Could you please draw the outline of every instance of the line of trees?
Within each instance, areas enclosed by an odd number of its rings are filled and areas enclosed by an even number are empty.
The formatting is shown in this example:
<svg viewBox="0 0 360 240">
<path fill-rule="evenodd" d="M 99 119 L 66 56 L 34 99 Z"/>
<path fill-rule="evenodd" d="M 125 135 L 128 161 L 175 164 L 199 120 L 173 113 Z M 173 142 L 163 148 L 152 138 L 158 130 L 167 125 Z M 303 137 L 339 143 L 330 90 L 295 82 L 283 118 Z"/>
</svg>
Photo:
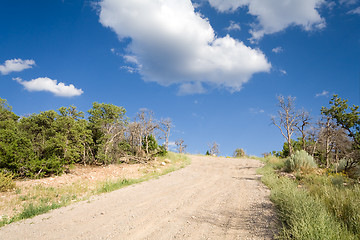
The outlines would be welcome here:
<svg viewBox="0 0 360 240">
<path fill-rule="evenodd" d="M 316 159 L 319 164 L 327 168 L 336 165 L 343 164 L 344 171 L 349 171 L 355 167 L 359 167 L 360 161 L 360 117 L 359 106 L 349 106 L 346 100 L 342 99 L 335 94 L 329 103 L 330 107 L 322 107 L 321 112 L 321 118 L 315 121 L 305 109 L 297 110 L 295 107 L 295 98 L 290 96 L 286 98 L 282 96 L 278 97 L 279 109 L 278 114 L 272 118 L 272 122 L 280 131 L 286 141 L 281 152 L 272 152 L 272 154 L 282 157 L 287 157 L 293 154 L 297 150 L 305 150 Z M 294 141 L 293 136 L 299 137 Z"/>
<path fill-rule="evenodd" d="M 147 109 L 141 110 L 132 122 L 126 117 L 124 108 L 110 104 L 94 102 L 88 113 L 89 117 L 85 119 L 83 113 L 74 106 L 60 108 L 56 111 L 52 110 L 46 111 L 21 118 L 14 113 L 6 100 L 0 98 L 0 171 L 11 172 L 18 177 L 40 177 L 62 173 L 70 165 L 75 163 L 100 165 L 105 164 L 124 162 L 145 162 L 158 155 L 164 155 L 168 149 L 170 130 L 173 126 L 171 119 L 155 120 L 153 112 Z M 159 146 L 157 142 L 160 138 L 165 140 L 164 146 Z"/>
</svg>

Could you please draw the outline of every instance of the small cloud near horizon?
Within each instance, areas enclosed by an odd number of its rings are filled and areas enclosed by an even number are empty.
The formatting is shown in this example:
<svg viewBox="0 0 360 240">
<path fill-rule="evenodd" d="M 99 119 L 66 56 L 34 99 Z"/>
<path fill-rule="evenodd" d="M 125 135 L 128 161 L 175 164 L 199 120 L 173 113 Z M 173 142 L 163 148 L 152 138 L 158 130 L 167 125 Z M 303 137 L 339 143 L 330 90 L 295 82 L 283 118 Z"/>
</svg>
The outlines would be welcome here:
<svg viewBox="0 0 360 240">
<path fill-rule="evenodd" d="M 320 93 L 318 93 L 314 96 L 316 97 L 320 97 L 324 96 L 325 97 L 329 96 L 329 92 L 325 90 L 324 90 Z"/>
</svg>

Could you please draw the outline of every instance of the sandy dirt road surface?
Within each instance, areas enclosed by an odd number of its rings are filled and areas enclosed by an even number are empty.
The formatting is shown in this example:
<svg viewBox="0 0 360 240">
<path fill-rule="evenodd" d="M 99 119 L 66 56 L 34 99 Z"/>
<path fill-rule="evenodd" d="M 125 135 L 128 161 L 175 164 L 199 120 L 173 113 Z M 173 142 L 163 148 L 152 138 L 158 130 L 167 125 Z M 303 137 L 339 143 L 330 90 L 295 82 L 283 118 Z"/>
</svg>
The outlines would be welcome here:
<svg viewBox="0 0 360 240">
<path fill-rule="evenodd" d="M 268 198 L 270 192 L 260 181 L 260 176 L 256 175 L 256 169 L 262 165 L 259 161 L 251 159 L 240 159 L 197 156 L 190 156 L 192 164 L 183 169 L 149 181 L 134 185 L 109 193 L 96 196 L 89 201 L 80 202 L 25 220 L 5 226 L 0 229 L 0 240 L 23 239 L 149 239 L 154 240 L 167 239 L 272 239 L 275 230 L 275 212 L 273 206 Z"/>
</svg>

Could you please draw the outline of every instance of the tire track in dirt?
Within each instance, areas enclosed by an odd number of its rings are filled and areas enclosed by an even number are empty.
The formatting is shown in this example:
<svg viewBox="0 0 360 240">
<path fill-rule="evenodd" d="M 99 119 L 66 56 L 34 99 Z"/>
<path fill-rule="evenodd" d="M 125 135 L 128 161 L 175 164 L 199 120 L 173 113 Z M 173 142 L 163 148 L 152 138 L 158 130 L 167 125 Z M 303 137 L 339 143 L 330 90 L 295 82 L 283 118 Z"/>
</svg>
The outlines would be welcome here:
<svg viewBox="0 0 360 240">
<path fill-rule="evenodd" d="M 192 164 L 185 168 L 153 180 L 124 188 L 113 192 L 93 197 L 90 202 L 80 202 L 36 217 L 11 224 L 0 229 L 0 239 L 128 239 L 255 239 L 272 239 L 276 225 L 275 212 L 271 203 L 268 198 L 269 191 L 259 180 L 256 169 L 262 165 L 259 161 L 252 159 L 240 159 L 198 156 L 191 156 Z"/>
</svg>

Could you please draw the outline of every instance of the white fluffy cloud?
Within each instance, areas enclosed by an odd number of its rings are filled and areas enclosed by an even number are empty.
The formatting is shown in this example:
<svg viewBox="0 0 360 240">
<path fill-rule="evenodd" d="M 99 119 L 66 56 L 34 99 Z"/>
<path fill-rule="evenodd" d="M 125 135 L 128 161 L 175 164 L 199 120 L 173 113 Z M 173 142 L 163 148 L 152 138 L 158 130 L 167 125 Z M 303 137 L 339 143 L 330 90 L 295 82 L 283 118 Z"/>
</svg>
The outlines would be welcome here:
<svg viewBox="0 0 360 240">
<path fill-rule="evenodd" d="M 10 60 L 6 60 L 4 64 L 2 65 L 0 65 L 0 70 L 1 74 L 6 75 L 12 72 L 19 72 L 29 68 L 32 68 L 33 64 L 34 66 L 36 61 L 32 60 L 12 59 Z"/>
<path fill-rule="evenodd" d="M 270 71 L 271 65 L 259 49 L 252 49 L 243 43 L 228 36 L 221 38 L 216 37 L 213 29 L 208 20 L 203 18 L 200 14 L 196 13 L 190 0 L 133 0 L 129 1 L 104 0 L 99 3 L 100 7 L 100 23 L 112 29 L 120 39 L 130 38 L 131 42 L 127 48 L 127 53 L 125 60 L 136 67 L 145 81 L 153 81 L 165 86 L 173 84 L 180 84 L 180 94 L 204 92 L 203 83 L 227 88 L 231 91 L 239 91 L 244 83 L 248 81 L 254 73 Z"/>
<path fill-rule="evenodd" d="M 25 87 L 26 90 L 31 91 L 45 91 L 50 92 L 57 96 L 64 97 L 69 97 L 78 96 L 82 94 L 83 93 L 82 89 L 77 89 L 73 84 L 67 85 L 61 82 L 58 83 L 57 80 L 53 80 L 49 78 L 45 77 L 46 78 L 37 78 L 29 81 L 25 81 L 20 78 L 14 78 L 12 79 L 16 81 Z"/>
<path fill-rule="evenodd" d="M 327 2 L 324 0 L 208 0 L 211 6 L 212 6 L 221 12 L 231 12 L 241 7 L 248 7 L 248 13 L 256 17 L 257 19 L 257 23 L 253 25 L 251 32 L 253 41 L 261 38 L 266 34 L 272 34 L 281 31 L 290 26 L 297 25 L 308 31 L 310 30 L 322 28 L 325 26 L 325 20 L 320 15 L 317 8 Z"/>
</svg>

